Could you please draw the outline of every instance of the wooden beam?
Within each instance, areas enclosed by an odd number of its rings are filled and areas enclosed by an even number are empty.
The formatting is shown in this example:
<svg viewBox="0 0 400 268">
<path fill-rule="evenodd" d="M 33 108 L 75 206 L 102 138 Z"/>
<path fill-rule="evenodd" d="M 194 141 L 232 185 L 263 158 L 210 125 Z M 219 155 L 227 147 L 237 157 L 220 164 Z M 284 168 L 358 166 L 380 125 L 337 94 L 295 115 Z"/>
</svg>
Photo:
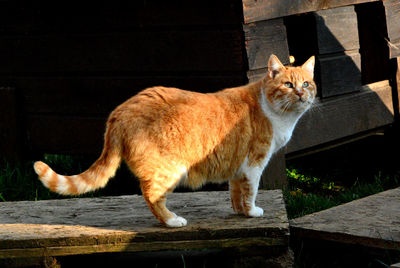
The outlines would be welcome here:
<svg viewBox="0 0 400 268">
<path fill-rule="evenodd" d="M 287 41 L 286 30 L 282 18 L 272 20 L 256 22 L 257 23 L 246 24 L 243 26 L 248 62 L 249 70 L 255 70 L 267 67 L 268 60 L 270 55 L 274 54 L 285 64 L 289 64 L 289 51 Z"/>
<path fill-rule="evenodd" d="M 243 6 L 244 20 L 245 24 L 257 21 L 267 20 L 280 17 L 320 10 L 327 9 L 344 6 L 368 2 L 376 1 L 378 0 L 333 0 L 329 1 L 319 0 L 310 1 L 298 0 L 243 0 Z"/>
<path fill-rule="evenodd" d="M 316 24 L 318 47 L 319 54 L 323 54 L 340 52 L 358 49 L 360 48 L 358 32 L 357 14 L 356 13 L 353 6 L 348 6 L 344 7 L 341 7 L 325 10 L 318 11 L 314 13 Z"/>
<path fill-rule="evenodd" d="M 286 153 L 291 153 L 333 141 L 380 127 L 394 123 L 394 112 L 392 98 L 392 90 L 387 80 L 360 87 L 360 92 L 316 101 L 311 110 L 306 113 L 300 120 L 287 147 Z"/>
<path fill-rule="evenodd" d="M 266 169 L 264 171 L 261 178 L 260 188 L 265 189 L 284 189 L 287 185 L 286 164 L 285 153 L 285 149 L 281 149 L 281 150 L 275 153 L 271 158 Z"/>
<path fill-rule="evenodd" d="M 386 16 L 386 21 L 388 36 L 388 40 L 386 40 L 389 47 L 390 53 L 390 58 L 400 57 L 400 22 L 399 24 L 400 18 L 400 2 L 396 0 L 384 0 L 383 4 L 385 8 Z"/>
<path fill-rule="evenodd" d="M 358 91 L 361 85 L 361 56 L 357 49 L 337 55 L 321 55 L 317 57 L 317 60 L 319 73 L 320 93 L 323 98 Z"/>
</svg>

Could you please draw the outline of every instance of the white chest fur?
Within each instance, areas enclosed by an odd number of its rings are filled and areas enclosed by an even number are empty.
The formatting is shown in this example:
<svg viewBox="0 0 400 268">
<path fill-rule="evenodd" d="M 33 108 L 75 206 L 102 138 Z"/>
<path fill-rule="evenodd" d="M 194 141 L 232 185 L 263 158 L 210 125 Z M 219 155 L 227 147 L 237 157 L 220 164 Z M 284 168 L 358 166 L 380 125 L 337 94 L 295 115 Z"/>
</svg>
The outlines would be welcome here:
<svg viewBox="0 0 400 268">
<path fill-rule="evenodd" d="M 264 92 L 262 91 L 260 102 L 261 107 L 265 115 L 270 121 L 272 125 L 273 131 L 273 136 L 271 144 L 271 153 L 274 153 L 287 144 L 291 137 L 294 129 L 298 121 L 304 112 L 300 113 L 295 112 L 289 113 L 278 113 L 273 110 L 267 102 Z"/>
</svg>

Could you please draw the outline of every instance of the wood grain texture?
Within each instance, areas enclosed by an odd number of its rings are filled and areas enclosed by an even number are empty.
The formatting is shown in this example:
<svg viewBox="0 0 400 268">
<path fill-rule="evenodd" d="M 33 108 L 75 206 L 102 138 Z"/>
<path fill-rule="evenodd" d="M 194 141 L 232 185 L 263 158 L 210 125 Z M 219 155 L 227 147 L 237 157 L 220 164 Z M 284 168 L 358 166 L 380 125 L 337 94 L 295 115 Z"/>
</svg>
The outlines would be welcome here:
<svg viewBox="0 0 400 268">
<path fill-rule="evenodd" d="M 395 0 L 386 0 L 382 1 L 385 8 L 387 30 L 388 34 L 388 38 L 387 42 L 389 47 L 390 53 L 390 58 L 400 57 L 400 23 L 399 25 L 400 17 L 400 2 Z"/>
<path fill-rule="evenodd" d="M 364 246 L 387 249 L 399 250 L 400 246 L 400 188 L 390 190 L 358 200 L 326 210 L 302 217 L 291 221 L 291 235 L 300 238 L 308 238 L 319 239 Z"/>
<path fill-rule="evenodd" d="M 361 87 L 359 92 L 342 96 L 316 100 L 311 109 L 300 120 L 287 147 L 287 153 L 290 153 L 320 145 L 376 128 L 388 125 L 394 122 L 394 114 L 392 96 L 392 90 L 387 80 Z"/>
<path fill-rule="evenodd" d="M 322 98 L 358 91 L 361 86 L 361 57 L 359 52 L 356 50 L 354 51 L 348 51 L 342 54 L 331 56 L 320 55 L 317 59 L 319 68 L 320 92 Z"/>
<path fill-rule="evenodd" d="M 333 8 L 343 6 L 351 5 L 368 2 L 374 1 L 376 0 L 333 0 L 329 1 L 323 0 L 312 0 L 308 1 L 300 0 L 243 0 L 243 5 L 244 21 L 246 24 L 251 22 L 265 20 L 297 14 L 320 10 Z"/>
<path fill-rule="evenodd" d="M 178 214 L 188 219 L 188 226 L 181 228 L 168 228 L 161 226 L 148 209 L 142 196 L 129 196 L 54 200 L 31 202 L 27 201 L 17 202 L 0 202 L 0 258 L 10 258 L 43 256 L 45 252 L 50 256 L 85 254 L 100 252 L 135 251 L 178 250 L 202 248 L 265 247 L 287 248 L 289 227 L 281 190 L 269 191 L 260 190 L 257 200 L 257 204 L 265 209 L 265 217 L 257 218 L 251 218 L 235 215 L 230 206 L 229 192 L 212 192 L 178 193 L 171 194 L 168 199 L 169 207 Z"/>
<path fill-rule="evenodd" d="M 254 70 L 267 67 L 268 60 L 271 54 L 275 54 L 284 64 L 289 64 L 289 50 L 287 42 L 286 31 L 282 18 L 271 20 L 258 22 L 244 25 L 243 28 L 245 36 L 245 40 L 248 62 L 249 70 Z"/>
<path fill-rule="evenodd" d="M 354 6 L 345 6 L 347 7 L 342 7 L 318 11 L 314 13 L 316 24 L 318 47 L 319 54 L 325 54 L 357 49 L 360 47 L 359 42 L 357 15 L 354 9 Z"/>
</svg>

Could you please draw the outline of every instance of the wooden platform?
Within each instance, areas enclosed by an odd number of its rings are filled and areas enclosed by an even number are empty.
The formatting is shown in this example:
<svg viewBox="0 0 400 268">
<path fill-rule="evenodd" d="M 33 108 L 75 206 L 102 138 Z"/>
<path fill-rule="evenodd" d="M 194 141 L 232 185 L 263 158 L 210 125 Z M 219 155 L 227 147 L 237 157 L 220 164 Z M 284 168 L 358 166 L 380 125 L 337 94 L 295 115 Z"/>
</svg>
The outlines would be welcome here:
<svg viewBox="0 0 400 268">
<path fill-rule="evenodd" d="M 9 259 L 33 257 L 54 256 L 114 252 L 144 252 L 174 250 L 211 249 L 235 249 L 231 252 L 241 252 L 254 249 L 272 249 L 272 251 L 285 253 L 288 248 L 289 225 L 281 190 L 273 191 L 260 191 L 257 200 L 257 205 L 265 209 L 265 217 L 257 218 L 248 218 L 243 216 L 235 215 L 232 209 L 228 192 L 212 192 L 178 193 L 171 194 L 168 199 L 168 205 L 170 209 L 188 220 L 188 227 L 173 229 L 164 227 L 153 217 L 146 205 L 142 196 L 129 196 L 54 200 L 30 202 L 29 201 L 0 203 L 0 259 Z"/>
<path fill-rule="evenodd" d="M 291 236 L 301 239 L 315 239 L 342 243 L 382 249 L 400 251 L 400 187 L 392 190 L 387 191 L 342 205 L 323 211 L 305 216 L 291 221 Z"/>
</svg>

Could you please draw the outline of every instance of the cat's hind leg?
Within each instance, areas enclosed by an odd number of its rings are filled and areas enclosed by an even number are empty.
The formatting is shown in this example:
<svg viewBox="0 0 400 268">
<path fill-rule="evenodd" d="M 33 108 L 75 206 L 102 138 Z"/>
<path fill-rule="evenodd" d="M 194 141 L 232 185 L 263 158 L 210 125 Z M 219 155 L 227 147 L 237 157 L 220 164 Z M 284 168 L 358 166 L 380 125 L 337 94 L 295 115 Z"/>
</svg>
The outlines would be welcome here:
<svg viewBox="0 0 400 268">
<path fill-rule="evenodd" d="M 229 186 L 231 201 L 233 210 L 238 214 L 243 214 L 244 212 L 242 204 L 242 199 L 240 186 L 241 182 L 239 179 L 231 179 L 229 182 Z"/>
<path fill-rule="evenodd" d="M 159 162 L 156 168 L 154 164 L 151 166 L 142 166 L 140 174 L 138 174 L 137 169 L 133 168 L 128 164 L 137 175 L 139 177 L 142 193 L 147 204 L 154 216 L 162 223 L 169 227 L 182 227 L 187 225 L 187 220 L 179 216 L 167 209 L 166 204 L 167 194 L 173 191 L 180 181 L 186 174 L 186 169 L 181 166 L 177 166 L 165 165 L 161 167 L 160 162 Z"/>
</svg>

